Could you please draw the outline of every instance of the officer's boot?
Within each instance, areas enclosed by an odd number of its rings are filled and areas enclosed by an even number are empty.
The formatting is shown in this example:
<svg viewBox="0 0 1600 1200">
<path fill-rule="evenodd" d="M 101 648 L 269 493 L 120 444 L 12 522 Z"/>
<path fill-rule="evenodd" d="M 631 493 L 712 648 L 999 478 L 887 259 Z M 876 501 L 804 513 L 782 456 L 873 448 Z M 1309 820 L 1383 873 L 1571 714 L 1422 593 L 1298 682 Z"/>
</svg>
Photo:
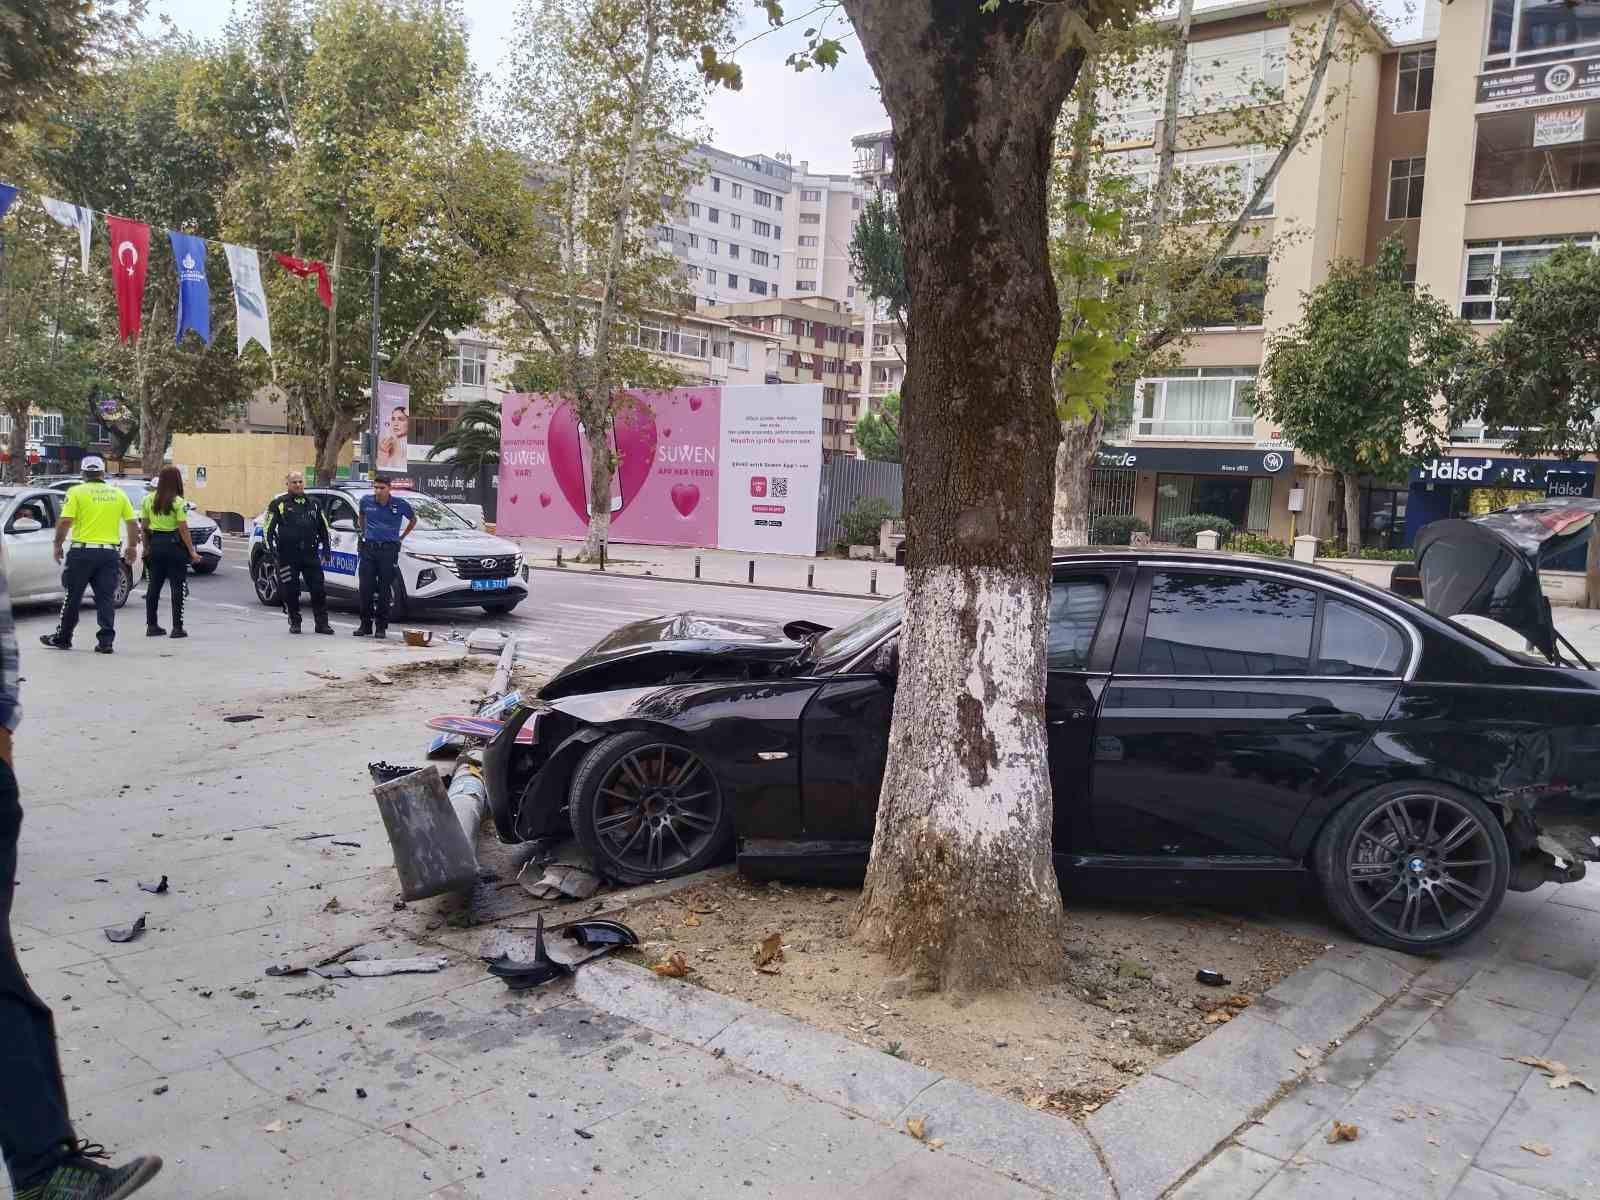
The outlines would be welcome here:
<svg viewBox="0 0 1600 1200">
<path fill-rule="evenodd" d="M 325 610 L 316 610 L 314 614 L 314 630 L 317 634 L 328 635 L 333 635 L 335 631 L 331 625 Z"/>
<path fill-rule="evenodd" d="M 386 638 L 387 630 L 387 624 L 380 623 L 375 626 L 375 630 L 373 635 L 375 639 L 382 640 Z"/>
<path fill-rule="evenodd" d="M 371 637 L 373 634 L 373 627 L 369 620 L 363 618 L 356 630 L 353 631 L 353 636 L 360 637 Z"/>
</svg>

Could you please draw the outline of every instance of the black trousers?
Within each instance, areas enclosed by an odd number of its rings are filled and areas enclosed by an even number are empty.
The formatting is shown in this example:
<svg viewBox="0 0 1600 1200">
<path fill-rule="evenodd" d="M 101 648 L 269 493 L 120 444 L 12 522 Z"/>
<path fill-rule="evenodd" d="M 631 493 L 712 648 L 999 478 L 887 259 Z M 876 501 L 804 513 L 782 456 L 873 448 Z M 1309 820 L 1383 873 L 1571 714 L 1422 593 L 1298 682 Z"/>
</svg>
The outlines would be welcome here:
<svg viewBox="0 0 1600 1200">
<path fill-rule="evenodd" d="M 375 623 L 378 628 L 386 627 L 390 618 L 390 603 L 395 580 L 398 575 L 399 542 L 368 542 L 362 541 L 359 555 L 359 578 L 361 617 L 363 623 Z"/>
<path fill-rule="evenodd" d="M 98 643 L 111 646 L 115 637 L 115 594 L 121 570 L 121 557 L 117 547 L 74 548 L 69 549 L 65 558 L 62 580 L 66 592 L 56 636 L 61 643 L 70 644 L 79 619 L 79 611 L 86 590 L 92 586 L 98 622 Z"/>
<path fill-rule="evenodd" d="M 70 1121 L 50 1010 L 31 989 L 19 965 L 10 925 L 22 814 L 16 780 L 11 768 L 0 762 L 0 1150 L 14 1188 L 54 1168 L 75 1136 Z"/>
<path fill-rule="evenodd" d="M 285 610 L 292 624 L 301 621 L 300 592 L 302 581 L 310 595 L 314 620 L 319 624 L 327 622 L 327 609 L 324 574 L 319 555 L 319 547 L 315 545 L 307 547 L 291 544 L 280 544 L 276 552 L 279 582 Z"/>
<path fill-rule="evenodd" d="M 146 594 L 147 624 L 152 627 L 158 625 L 159 602 L 163 585 L 170 585 L 173 629 L 182 628 L 185 579 L 190 559 L 177 532 L 152 532 L 151 537 L 151 548 L 146 564 L 148 579 Z"/>
</svg>

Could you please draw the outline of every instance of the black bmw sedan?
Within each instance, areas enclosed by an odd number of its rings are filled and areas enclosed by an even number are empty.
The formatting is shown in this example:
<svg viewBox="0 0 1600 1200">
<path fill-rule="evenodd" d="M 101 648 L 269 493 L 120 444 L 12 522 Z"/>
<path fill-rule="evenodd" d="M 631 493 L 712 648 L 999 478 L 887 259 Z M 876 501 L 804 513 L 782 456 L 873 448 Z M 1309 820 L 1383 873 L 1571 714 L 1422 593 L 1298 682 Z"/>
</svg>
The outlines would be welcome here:
<svg viewBox="0 0 1600 1200">
<path fill-rule="evenodd" d="M 1336 917 L 1361 938 L 1402 950 L 1437 949 L 1468 937 L 1490 920 L 1505 892 L 1582 878 L 1585 860 L 1600 860 L 1600 676 L 1561 655 L 1536 565 L 1550 538 L 1458 520 L 1432 525 L 1418 562 L 1430 609 L 1323 569 L 1277 560 L 1165 550 L 1067 552 L 1054 559 L 1048 639 L 1047 715 L 1058 877 L 1070 889 L 1195 894 L 1220 883 L 1282 889 L 1314 876 Z M 735 848 L 740 869 L 749 875 L 836 882 L 861 877 L 870 850 L 895 690 L 901 603 L 889 600 L 848 626 L 775 625 L 687 612 L 618 628 L 519 706 L 486 753 L 485 772 L 497 832 L 509 842 L 572 832 L 609 877 L 629 883 L 697 871 Z M 1460 619 L 1485 616 L 1515 633 L 1507 648 Z"/>
</svg>

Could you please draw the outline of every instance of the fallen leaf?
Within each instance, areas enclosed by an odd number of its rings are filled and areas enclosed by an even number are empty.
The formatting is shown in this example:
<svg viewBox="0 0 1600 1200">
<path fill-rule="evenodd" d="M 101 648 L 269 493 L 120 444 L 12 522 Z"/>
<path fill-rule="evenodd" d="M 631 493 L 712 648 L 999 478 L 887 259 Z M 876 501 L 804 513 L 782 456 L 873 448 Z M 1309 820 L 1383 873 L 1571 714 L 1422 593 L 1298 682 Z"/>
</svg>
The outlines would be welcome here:
<svg viewBox="0 0 1600 1200">
<path fill-rule="evenodd" d="M 782 972 L 780 967 L 773 964 L 755 967 L 755 973 L 771 975 L 780 975 Z"/>
<path fill-rule="evenodd" d="M 659 976 L 673 978 L 683 978 L 688 976 L 693 969 L 688 965 L 686 957 L 683 952 L 679 951 L 674 953 L 665 959 L 652 965 L 651 970 Z"/>
<path fill-rule="evenodd" d="M 925 1139 L 925 1117 L 911 1117 L 906 1120 L 905 1124 L 908 1133 L 919 1141 Z"/>
<path fill-rule="evenodd" d="M 1533 1154 L 1540 1157 L 1549 1157 L 1552 1153 L 1552 1148 L 1546 1143 L 1529 1141 L 1522 1143 L 1520 1148 Z"/>
<path fill-rule="evenodd" d="M 1348 1124 L 1335 1120 L 1326 1138 L 1327 1144 L 1332 1144 L 1356 1140 L 1360 1134 L 1359 1126 Z"/>
<path fill-rule="evenodd" d="M 262 1131 L 274 1134 L 283 1132 L 285 1125 L 282 1120 L 276 1120 L 264 1126 Z"/>
<path fill-rule="evenodd" d="M 341 907 L 340 902 L 337 897 L 333 897 L 323 906 L 322 911 L 326 913 L 335 914 L 341 912 Z"/>
<path fill-rule="evenodd" d="M 1550 1089 L 1563 1090 L 1574 1084 L 1595 1095 L 1595 1088 L 1581 1078 L 1569 1073 L 1564 1073 L 1550 1077 L 1548 1085 Z"/>
<path fill-rule="evenodd" d="M 1203 1023 L 1208 1024 L 1215 1024 L 1226 1023 L 1232 1019 L 1232 1014 L 1226 1010 L 1220 1008 L 1206 1014 L 1203 1018 Z"/>
<path fill-rule="evenodd" d="M 1296 1048 L 1295 1053 L 1304 1060 L 1314 1060 L 1317 1056 L 1317 1052 L 1315 1048 L 1309 1045 L 1303 1045 Z"/>
<path fill-rule="evenodd" d="M 782 961 L 784 957 L 782 935 L 781 931 L 768 934 L 752 951 L 753 961 L 758 968 L 774 961 Z"/>
<path fill-rule="evenodd" d="M 1440 1142 L 1439 1139 L 1432 1137 L 1428 1137 L 1426 1140 L 1428 1144 L 1435 1146 L 1440 1146 Z"/>
<path fill-rule="evenodd" d="M 701 925 L 701 920 L 693 911 L 689 911 L 685 916 L 682 922 L 683 926 L 688 927 L 697 927 Z"/>
<path fill-rule="evenodd" d="M 1250 1007 L 1253 1003 L 1253 998 L 1247 995 L 1241 994 L 1236 994 L 1227 998 L 1223 1003 L 1227 1007 L 1240 1010 Z"/>
<path fill-rule="evenodd" d="M 1416 1110 L 1408 1106 L 1400 1106 L 1392 1115 L 1393 1120 L 1400 1122 L 1416 1118 L 1417 1114 Z"/>
<path fill-rule="evenodd" d="M 935 1138 L 930 1140 L 927 1144 L 932 1148 L 937 1149 L 942 1148 L 945 1144 L 943 1139 L 939 1139 Z"/>
<path fill-rule="evenodd" d="M 1559 1075 L 1566 1074 L 1569 1070 L 1566 1064 L 1556 1060 L 1551 1060 L 1536 1056 L 1521 1056 L 1510 1060 L 1522 1064 L 1538 1068 L 1551 1075 Z"/>
</svg>

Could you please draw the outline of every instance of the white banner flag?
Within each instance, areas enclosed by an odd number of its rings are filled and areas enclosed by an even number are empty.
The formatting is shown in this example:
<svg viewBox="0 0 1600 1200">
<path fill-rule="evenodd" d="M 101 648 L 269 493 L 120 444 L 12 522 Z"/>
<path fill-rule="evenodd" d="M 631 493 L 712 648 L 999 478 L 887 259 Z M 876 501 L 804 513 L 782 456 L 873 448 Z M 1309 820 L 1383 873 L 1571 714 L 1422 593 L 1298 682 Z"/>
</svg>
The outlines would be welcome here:
<svg viewBox="0 0 1600 1200">
<path fill-rule="evenodd" d="M 236 309 L 237 343 L 240 356 L 250 340 L 254 339 L 271 355 L 272 349 L 267 303 L 261 276 L 257 251 L 253 248 L 223 243 L 232 279 Z"/>
<path fill-rule="evenodd" d="M 48 197 L 40 196 L 42 205 L 49 216 L 64 227 L 78 230 L 80 242 L 81 270 L 86 276 L 89 272 L 89 258 L 94 214 L 93 210 Z"/>
</svg>

